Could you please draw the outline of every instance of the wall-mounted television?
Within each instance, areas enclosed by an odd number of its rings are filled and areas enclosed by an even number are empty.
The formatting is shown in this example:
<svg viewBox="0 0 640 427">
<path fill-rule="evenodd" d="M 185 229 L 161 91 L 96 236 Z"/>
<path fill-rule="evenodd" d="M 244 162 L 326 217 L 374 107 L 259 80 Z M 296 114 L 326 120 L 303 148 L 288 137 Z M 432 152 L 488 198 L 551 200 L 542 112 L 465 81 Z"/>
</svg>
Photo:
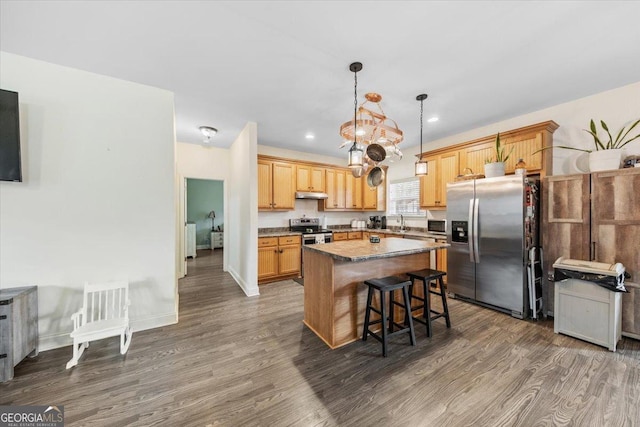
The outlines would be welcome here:
<svg viewBox="0 0 640 427">
<path fill-rule="evenodd" d="M 19 110 L 18 93 L 6 90 L 0 89 L 0 180 L 22 182 L 20 139 Z"/>
</svg>

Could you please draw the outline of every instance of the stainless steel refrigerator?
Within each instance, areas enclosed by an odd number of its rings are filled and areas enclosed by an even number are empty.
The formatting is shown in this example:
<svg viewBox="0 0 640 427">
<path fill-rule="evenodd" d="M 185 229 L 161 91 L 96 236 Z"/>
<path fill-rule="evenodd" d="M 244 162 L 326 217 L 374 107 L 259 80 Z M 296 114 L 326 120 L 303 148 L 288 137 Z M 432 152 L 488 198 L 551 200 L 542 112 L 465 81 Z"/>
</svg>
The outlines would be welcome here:
<svg viewBox="0 0 640 427">
<path fill-rule="evenodd" d="M 448 250 L 447 277 L 447 290 L 458 298 L 465 299 L 509 313 L 515 317 L 524 318 L 528 316 L 528 291 L 527 272 L 528 250 L 537 243 L 537 223 L 536 182 L 523 176 L 505 176 L 452 183 L 447 185 L 447 239 L 451 246 Z"/>
</svg>

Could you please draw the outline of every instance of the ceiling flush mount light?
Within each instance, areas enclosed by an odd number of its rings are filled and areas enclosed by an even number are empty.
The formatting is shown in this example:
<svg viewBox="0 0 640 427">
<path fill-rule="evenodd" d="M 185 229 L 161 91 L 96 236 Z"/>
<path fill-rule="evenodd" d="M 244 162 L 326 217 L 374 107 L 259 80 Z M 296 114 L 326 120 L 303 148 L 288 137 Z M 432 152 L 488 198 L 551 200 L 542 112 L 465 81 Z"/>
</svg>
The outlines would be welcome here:
<svg viewBox="0 0 640 427">
<path fill-rule="evenodd" d="M 403 139 L 403 133 L 398 127 L 397 123 L 386 116 L 380 105 L 383 96 L 374 92 L 365 94 L 366 101 L 357 107 L 357 72 L 362 69 L 362 64 L 357 62 L 351 64 L 349 68 L 354 74 L 355 87 L 354 92 L 354 115 L 353 120 L 343 123 L 340 128 L 339 132 L 344 141 L 340 148 L 352 143 L 349 153 L 349 166 L 356 177 L 361 176 L 369 166 L 374 166 L 388 157 L 391 162 L 393 158 L 402 159 L 402 154 L 397 146 Z M 384 151 L 385 155 L 376 159 L 369 158 L 369 147 L 376 144 L 378 148 L 374 152 Z M 367 149 L 365 154 L 365 146 Z"/>
<path fill-rule="evenodd" d="M 439 118 L 437 117 L 432 117 L 427 120 L 428 123 L 433 123 L 439 121 Z"/>
<path fill-rule="evenodd" d="M 199 129 L 203 135 L 205 137 L 203 142 L 210 142 L 211 138 L 218 132 L 216 128 L 211 127 L 207 126 L 200 126 Z"/>
<path fill-rule="evenodd" d="M 315 137 L 313 133 L 309 132 L 305 134 L 305 138 L 309 140 L 313 140 Z"/>
<path fill-rule="evenodd" d="M 419 157 L 415 164 L 415 176 L 423 176 L 428 174 L 428 162 L 422 159 L 423 147 L 423 105 L 424 101 L 429 96 L 426 94 L 421 94 L 416 97 L 416 100 L 420 101 L 420 149 L 418 157 Z"/>
</svg>

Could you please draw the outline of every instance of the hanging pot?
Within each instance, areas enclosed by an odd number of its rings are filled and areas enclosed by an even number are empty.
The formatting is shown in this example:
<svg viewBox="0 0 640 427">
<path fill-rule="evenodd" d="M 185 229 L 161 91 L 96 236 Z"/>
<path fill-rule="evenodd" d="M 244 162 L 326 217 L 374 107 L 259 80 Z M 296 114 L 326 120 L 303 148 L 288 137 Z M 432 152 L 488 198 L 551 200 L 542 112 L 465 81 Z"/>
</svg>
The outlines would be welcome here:
<svg viewBox="0 0 640 427">
<path fill-rule="evenodd" d="M 365 171 L 364 167 L 360 167 L 356 168 L 352 168 L 351 170 L 352 174 L 355 178 L 359 178 L 363 176 L 365 172 Z"/>
<path fill-rule="evenodd" d="M 377 166 L 372 169 L 371 170 L 367 176 L 367 183 L 369 187 L 376 187 L 381 184 L 384 180 L 385 174 L 382 168 L 381 168 Z"/>
<path fill-rule="evenodd" d="M 386 157 L 386 150 L 382 145 L 375 143 L 368 145 L 366 150 L 367 156 L 372 160 L 377 163 L 384 161 Z"/>
</svg>

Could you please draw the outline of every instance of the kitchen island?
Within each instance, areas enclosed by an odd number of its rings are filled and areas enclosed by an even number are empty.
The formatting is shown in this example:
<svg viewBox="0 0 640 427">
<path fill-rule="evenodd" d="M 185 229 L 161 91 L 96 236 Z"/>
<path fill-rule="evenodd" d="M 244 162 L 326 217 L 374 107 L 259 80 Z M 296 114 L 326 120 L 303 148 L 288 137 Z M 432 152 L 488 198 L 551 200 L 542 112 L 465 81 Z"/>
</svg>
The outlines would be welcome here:
<svg viewBox="0 0 640 427">
<path fill-rule="evenodd" d="M 402 276 L 407 272 L 436 266 L 429 266 L 429 252 L 448 247 L 447 243 L 437 243 L 390 237 L 379 240 L 381 243 L 371 243 L 366 240 L 341 241 L 324 244 L 303 246 L 304 268 L 304 324 L 320 337 L 329 347 L 333 349 L 354 341 L 361 337 L 367 296 L 367 287 L 363 282 L 367 279 L 392 275 Z"/>
</svg>

